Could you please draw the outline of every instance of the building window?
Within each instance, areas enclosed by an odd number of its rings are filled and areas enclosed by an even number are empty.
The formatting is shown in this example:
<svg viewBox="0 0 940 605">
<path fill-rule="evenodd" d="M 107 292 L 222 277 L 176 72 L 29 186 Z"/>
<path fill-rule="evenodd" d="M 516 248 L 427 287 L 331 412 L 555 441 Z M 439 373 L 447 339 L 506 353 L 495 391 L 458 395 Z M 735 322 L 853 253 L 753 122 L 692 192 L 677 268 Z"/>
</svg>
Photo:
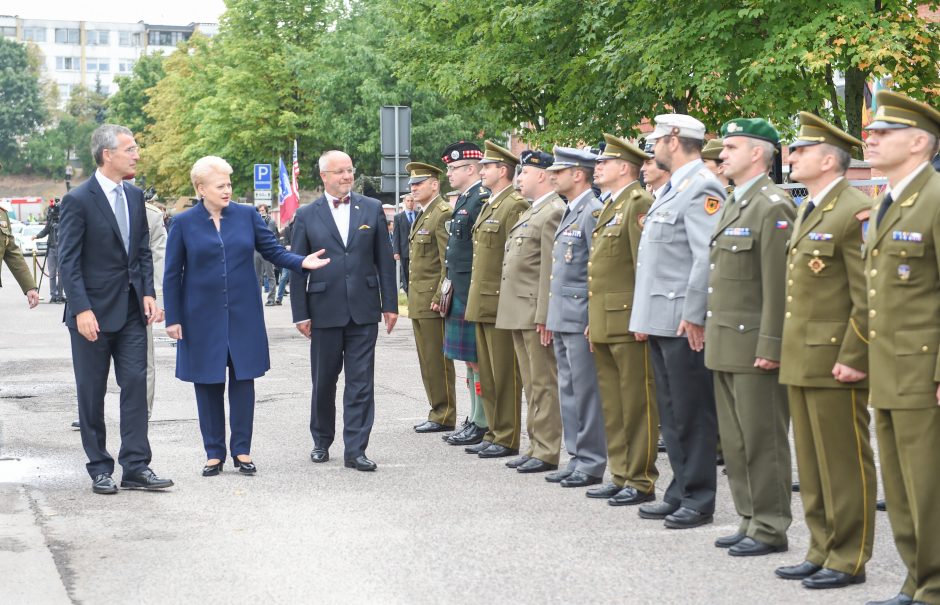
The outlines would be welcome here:
<svg viewBox="0 0 940 605">
<path fill-rule="evenodd" d="M 109 45 L 109 36 L 110 32 L 107 30 L 86 30 L 86 43 L 89 45 Z"/>
<path fill-rule="evenodd" d="M 80 57 L 56 57 L 56 69 L 60 71 L 80 71 Z"/>
<path fill-rule="evenodd" d="M 86 58 L 86 70 L 89 72 L 106 73 L 110 72 L 110 64 L 109 59 L 100 58 Z"/>
<path fill-rule="evenodd" d="M 71 94 L 72 88 L 72 84 L 58 84 L 58 88 L 61 99 L 65 100 L 69 98 Z"/>
<path fill-rule="evenodd" d="M 130 31 L 119 31 L 119 46 L 125 46 L 136 47 L 140 45 L 140 34 Z"/>
<path fill-rule="evenodd" d="M 154 46 L 174 46 L 185 39 L 183 32 L 158 31 L 153 30 L 148 32 L 148 44 Z"/>
<path fill-rule="evenodd" d="M 16 38 L 17 34 L 16 27 L 10 27 L 6 26 L 4 27 L 0 27 L 0 33 L 3 37 L 12 38 Z"/>
<path fill-rule="evenodd" d="M 79 29 L 55 28 L 55 42 L 61 44 L 80 44 L 80 33 Z"/>
<path fill-rule="evenodd" d="M 133 69 L 134 65 L 134 61 L 129 59 L 120 59 L 118 65 L 118 73 L 125 74 L 131 73 Z"/>
<path fill-rule="evenodd" d="M 23 30 L 23 41 L 42 42 L 46 42 L 46 28 L 38 27 L 25 27 Z"/>
</svg>

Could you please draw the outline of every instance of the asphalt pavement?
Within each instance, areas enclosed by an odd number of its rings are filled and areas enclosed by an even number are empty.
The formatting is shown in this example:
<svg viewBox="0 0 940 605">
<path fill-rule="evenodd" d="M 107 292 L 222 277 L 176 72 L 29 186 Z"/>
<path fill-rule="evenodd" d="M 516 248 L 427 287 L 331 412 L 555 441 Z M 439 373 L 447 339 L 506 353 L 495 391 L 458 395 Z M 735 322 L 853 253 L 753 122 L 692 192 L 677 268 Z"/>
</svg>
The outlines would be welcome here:
<svg viewBox="0 0 940 605">
<path fill-rule="evenodd" d="M 661 522 L 641 520 L 633 507 L 615 507 L 585 497 L 583 489 L 567 489 L 545 482 L 542 475 L 521 475 L 504 467 L 504 460 L 482 460 L 442 443 L 438 435 L 415 435 L 411 426 L 425 420 L 427 409 L 409 320 L 402 318 L 391 336 L 380 330 L 377 347 L 375 424 L 368 454 L 380 467 L 372 474 L 343 468 L 339 436 L 327 464 L 310 463 L 308 342 L 292 327 L 289 306 L 265 308 L 273 368 L 256 382 L 257 402 L 252 455 L 260 471 L 254 478 L 237 474 L 228 460 L 221 476 L 203 479 L 200 473 L 204 460 L 192 386 L 174 378 L 175 350 L 156 329 L 157 395 L 150 430 L 154 470 L 177 484 L 162 494 L 127 490 L 111 497 L 92 494 L 78 432 L 69 428 L 77 413 L 68 334 L 61 322 L 63 306 L 44 303 L 32 311 L 4 266 L 0 306 L 0 604 L 79 604 L 400 603 L 404 604 L 521 603 L 857 604 L 897 594 L 905 574 L 894 548 L 886 515 L 878 513 L 874 554 L 864 584 L 834 591 L 813 591 L 775 577 L 774 567 L 801 562 L 809 540 L 798 495 L 794 495 L 789 553 L 740 559 L 712 546 L 715 538 L 736 531 L 737 519 L 725 478 L 720 475 L 715 524 L 691 530 L 666 530 Z M 112 377 L 106 400 L 109 449 L 115 457 L 119 446 L 117 388 Z M 462 418 L 469 406 L 462 363 L 458 365 L 458 408 Z M 659 496 L 672 476 L 665 455 L 660 454 Z"/>
</svg>

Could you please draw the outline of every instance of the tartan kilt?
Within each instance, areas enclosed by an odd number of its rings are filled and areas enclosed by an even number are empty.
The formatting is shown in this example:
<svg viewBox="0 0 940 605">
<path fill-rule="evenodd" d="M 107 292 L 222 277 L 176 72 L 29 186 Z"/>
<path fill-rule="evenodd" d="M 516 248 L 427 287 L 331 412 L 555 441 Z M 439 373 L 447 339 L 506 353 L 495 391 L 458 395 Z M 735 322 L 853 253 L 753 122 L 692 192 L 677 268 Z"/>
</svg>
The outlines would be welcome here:
<svg viewBox="0 0 940 605">
<path fill-rule="evenodd" d="M 445 319 L 443 354 L 450 359 L 476 363 L 477 359 L 475 322 L 463 320 L 467 303 L 455 296 L 452 301 L 450 312 Z"/>
</svg>

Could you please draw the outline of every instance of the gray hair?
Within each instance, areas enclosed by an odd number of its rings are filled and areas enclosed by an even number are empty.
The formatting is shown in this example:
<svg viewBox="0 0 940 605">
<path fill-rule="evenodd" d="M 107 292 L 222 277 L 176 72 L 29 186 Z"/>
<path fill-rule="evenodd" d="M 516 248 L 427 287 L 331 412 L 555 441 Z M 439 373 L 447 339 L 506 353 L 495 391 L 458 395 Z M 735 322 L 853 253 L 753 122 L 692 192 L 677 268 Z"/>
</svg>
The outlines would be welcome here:
<svg viewBox="0 0 940 605">
<path fill-rule="evenodd" d="M 851 160 L 851 155 L 845 150 L 839 147 L 826 143 L 822 143 L 821 145 L 825 153 L 833 155 L 836 160 L 836 171 L 840 174 L 845 174 L 850 166 Z"/>
<path fill-rule="evenodd" d="M 318 160 L 318 167 L 320 172 L 326 171 L 328 163 L 331 159 L 339 155 L 348 157 L 348 154 L 342 151 L 338 150 L 330 150 L 323 153 Z"/>
<path fill-rule="evenodd" d="M 91 139 L 91 151 L 97 166 L 103 166 L 103 152 L 105 149 L 112 150 L 117 148 L 118 144 L 118 135 L 123 134 L 133 137 L 133 132 L 129 129 L 123 126 L 111 124 L 103 124 L 96 129 L 92 134 Z"/>
<path fill-rule="evenodd" d="M 205 156 L 196 161 L 191 170 L 191 181 L 195 190 L 212 172 L 219 172 L 228 175 L 232 174 L 233 170 L 229 163 L 221 157 L 215 156 Z M 196 194 L 200 195 L 197 189 Z"/>
<path fill-rule="evenodd" d="M 768 170 L 773 164 L 774 156 L 776 151 L 774 144 L 768 141 L 751 137 L 747 137 L 747 138 L 752 149 L 756 147 L 762 149 L 762 158 Z"/>
</svg>

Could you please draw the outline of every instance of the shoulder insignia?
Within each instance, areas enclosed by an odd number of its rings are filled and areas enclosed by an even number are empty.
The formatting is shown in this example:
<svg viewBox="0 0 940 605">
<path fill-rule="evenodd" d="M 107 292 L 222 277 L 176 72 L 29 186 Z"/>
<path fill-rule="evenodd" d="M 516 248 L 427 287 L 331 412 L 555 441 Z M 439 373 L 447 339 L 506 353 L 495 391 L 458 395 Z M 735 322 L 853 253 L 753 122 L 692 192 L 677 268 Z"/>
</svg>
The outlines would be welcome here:
<svg viewBox="0 0 940 605">
<path fill-rule="evenodd" d="M 619 210 L 622 208 L 623 204 L 623 202 L 619 202 L 614 208 L 614 210 Z"/>
<path fill-rule="evenodd" d="M 633 199 L 637 199 L 641 197 L 642 195 L 642 190 L 638 188 L 634 190 L 631 194 L 631 198 Z"/>
<path fill-rule="evenodd" d="M 482 186 L 481 186 L 479 190 L 479 195 L 482 197 L 489 197 L 490 193 L 490 191 L 486 188 Z"/>
<path fill-rule="evenodd" d="M 644 228 L 647 214 L 646 213 L 642 213 L 637 215 L 637 222 L 640 228 Z"/>
<path fill-rule="evenodd" d="M 778 202 L 782 199 L 779 195 L 775 194 L 769 194 L 769 199 L 774 202 Z"/>
<path fill-rule="evenodd" d="M 685 188 L 689 185 L 690 179 L 686 178 L 677 188 L 678 191 L 684 191 Z"/>
<path fill-rule="evenodd" d="M 439 209 L 443 212 L 449 212 L 452 210 L 451 209 L 448 203 L 442 201 L 439 205 Z"/>
<path fill-rule="evenodd" d="M 592 216 L 595 218 L 599 217 L 601 213 L 601 209 L 597 209 L 592 212 Z"/>
<path fill-rule="evenodd" d="M 721 206 L 721 202 L 720 198 L 712 196 L 707 196 L 705 200 L 704 206 L 705 212 L 709 215 L 713 215 L 719 210 Z"/>
<path fill-rule="evenodd" d="M 871 210 L 867 208 L 861 211 L 860 211 L 854 215 L 856 219 L 860 222 L 865 222 L 869 220 L 870 216 Z"/>
<path fill-rule="evenodd" d="M 916 192 L 905 200 L 900 203 L 900 207 L 907 207 L 912 206 L 915 202 L 920 192 Z"/>
</svg>

